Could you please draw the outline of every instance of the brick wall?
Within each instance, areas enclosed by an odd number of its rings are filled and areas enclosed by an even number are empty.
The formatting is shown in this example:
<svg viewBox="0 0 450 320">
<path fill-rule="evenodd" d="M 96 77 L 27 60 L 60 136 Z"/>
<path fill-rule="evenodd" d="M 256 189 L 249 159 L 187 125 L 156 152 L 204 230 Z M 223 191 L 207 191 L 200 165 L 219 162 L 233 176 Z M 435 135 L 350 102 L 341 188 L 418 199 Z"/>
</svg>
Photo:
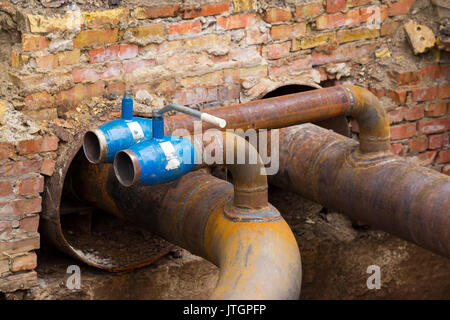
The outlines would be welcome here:
<svg viewBox="0 0 450 320">
<path fill-rule="evenodd" d="M 410 48 L 403 48 L 403 55 L 393 52 L 392 44 L 406 44 L 401 26 L 415 6 L 432 8 L 428 0 L 401 0 L 397 1 L 359 0 L 289 1 L 221 0 L 215 1 L 171 1 L 157 7 L 127 7 L 125 0 L 122 7 L 96 10 L 28 9 L 17 6 L 11 14 L 20 32 L 20 41 L 13 46 L 9 70 L 13 98 L 3 97 L 3 113 L 14 109 L 37 122 L 36 130 L 27 130 L 26 137 L 0 138 L 0 290 L 11 291 L 35 285 L 37 280 L 35 249 L 39 248 L 38 223 L 45 177 L 53 174 L 59 144 L 70 142 L 79 122 L 89 123 L 91 117 L 110 112 L 109 105 L 117 106 L 125 89 L 131 89 L 136 97 L 154 106 L 175 102 L 201 108 L 254 99 L 281 85 L 298 83 L 315 85 L 353 83 L 368 87 L 385 103 L 391 121 L 392 151 L 416 160 L 439 171 L 450 174 L 449 60 L 448 53 L 435 49 L 421 57 L 414 57 Z M 373 12 L 379 13 L 381 23 L 373 26 Z M 406 68 L 395 68 L 396 59 L 406 61 Z M 352 130 L 357 133 L 358 127 L 353 123 Z M 381 70 L 377 61 L 384 62 Z"/>
</svg>

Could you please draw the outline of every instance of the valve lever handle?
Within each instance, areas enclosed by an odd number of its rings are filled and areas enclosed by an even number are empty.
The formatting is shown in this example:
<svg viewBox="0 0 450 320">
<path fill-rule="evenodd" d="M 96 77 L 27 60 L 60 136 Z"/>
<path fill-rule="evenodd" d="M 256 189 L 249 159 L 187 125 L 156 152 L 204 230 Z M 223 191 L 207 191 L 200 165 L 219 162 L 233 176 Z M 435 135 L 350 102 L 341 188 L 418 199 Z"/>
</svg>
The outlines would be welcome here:
<svg viewBox="0 0 450 320">
<path fill-rule="evenodd" d="M 176 104 L 169 104 L 158 110 L 153 110 L 153 117 L 162 117 L 163 114 L 169 111 L 174 110 L 184 113 L 202 120 L 211 124 L 217 126 L 221 128 L 225 128 L 226 124 L 226 120 L 209 114 L 204 112 L 199 111 L 182 105 Z"/>
</svg>

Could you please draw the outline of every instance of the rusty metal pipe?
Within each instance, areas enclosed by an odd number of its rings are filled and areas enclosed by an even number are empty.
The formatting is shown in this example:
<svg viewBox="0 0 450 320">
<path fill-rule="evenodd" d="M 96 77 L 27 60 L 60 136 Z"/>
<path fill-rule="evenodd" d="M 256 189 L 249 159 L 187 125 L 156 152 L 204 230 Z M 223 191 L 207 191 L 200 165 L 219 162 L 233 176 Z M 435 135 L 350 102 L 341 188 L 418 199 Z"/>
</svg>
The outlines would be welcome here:
<svg viewBox="0 0 450 320">
<path fill-rule="evenodd" d="M 249 209 L 239 208 L 233 205 L 233 185 L 225 181 L 213 177 L 202 170 L 190 172 L 178 180 L 154 186 L 140 186 L 124 187 L 117 182 L 112 166 L 108 164 L 94 165 L 83 159 L 71 179 L 72 187 L 76 194 L 92 204 L 106 211 L 128 220 L 216 264 L 220 269 L 219 280 L 211 298 L 216 299 L 298 299 L 301 285 L 301 265 L 299 249 L 290 228 L 274 207 L 269 204 L 261 209 Z"/>
<path fill-rule="evenodd" d="M 361 153 L 376 152 L 388 152 L 390 135 L 388 118 L 378 99 L 369 90 L 355 86 L 349 85 L 347 86 L 338 86 L 297 93 L 239 104 L 208 109 L 208 113 L 226 120 L 228 129 L 236 128 L 247 129 L 268 129 L 281 128 L 303 123 L 324 120 L 344 115 L 354 117 L 359 124 L 361 141 L 360 149 Z M 179 128 L 183 128 L 193 132 L 195 120 L 185 115 L 175 115 L 165 119 L 165 133 L 169 134 Z M 203 123 L 203 130 L 213 128 L 209 123 Z"/>
<path fill-rule="evenodd" d="M 391 233 L 444 256 L 450 257 L 450 178 L 433 170 L 419 166 L 391 154 L 366 155 L 358 152 L 358 142 L 311 124 L 298 125 L 280 130 L 280 169 L 277 175 L 268 178 L 271 183 L 295 192 L 307 198 L 320 203 L 326 207 L 336 210 L 376 228 Z"/>
</svg>

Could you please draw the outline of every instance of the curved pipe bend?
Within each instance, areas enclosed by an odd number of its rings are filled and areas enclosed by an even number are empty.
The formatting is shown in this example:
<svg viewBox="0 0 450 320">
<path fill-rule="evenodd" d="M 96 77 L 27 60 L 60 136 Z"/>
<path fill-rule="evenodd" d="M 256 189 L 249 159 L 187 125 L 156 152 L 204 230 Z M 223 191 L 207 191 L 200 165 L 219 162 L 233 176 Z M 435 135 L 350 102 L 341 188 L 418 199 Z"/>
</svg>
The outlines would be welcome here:
<svg viewBox="0 0 450 320">
<path fill-rule="evenodd" d="M 281 217 L 267 221 L 252 222 L 232 221 L 222 213 L 215 212 L 210 216 L 205 233 L 205 248 L 209 257 L 220 269 L 220 276 L 211 299 L 261 299 L 294 300 L 299 298 L 301 285 L 301 261 L 299 249 L 295 238 L 286 222 Z"/>
<path fill-rule="evenodd" d="M 390 149 L 390 129 L 388 116 L 378 99 L 367 89 L 352 85 L 342 86 L 348 91 L 351 102 L 347 115 L 355 118 L 358 123 L 360 129 L 359 140 L 360 141 L 359 150 L 362 153 L 388 153 Z"/>
<path fill-rule="evenodd" d="M 268 203 L 268 186 L 266 173 L 264 164 L 256 148 L 244 138 L 234 133 L 228 131 L 210 130 L 209 135 L 210 139 L 206 140 L 201 137 L 194 135 L 191 139 L 197 151 L 201 150 L 199 154 L 202 155 L 202 164 L 212 164 L 205 160 L 205 153 L 209 150 L 217 150 L 222 156 L 222 162 L 230 171 L 233 178 L 234 192 L 234 205 L 240 208 L 255 209 L 267 207 Z"/>
</svg>

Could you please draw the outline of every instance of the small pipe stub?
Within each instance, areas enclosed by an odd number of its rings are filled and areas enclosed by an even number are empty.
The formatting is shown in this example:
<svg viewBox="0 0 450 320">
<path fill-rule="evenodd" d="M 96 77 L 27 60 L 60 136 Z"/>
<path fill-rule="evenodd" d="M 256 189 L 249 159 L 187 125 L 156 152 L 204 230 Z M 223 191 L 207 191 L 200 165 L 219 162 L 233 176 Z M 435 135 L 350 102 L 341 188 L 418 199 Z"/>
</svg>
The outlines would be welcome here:
<svg viewBox="0 0 450 320">
<path fill-rule="evenodd" d="M 127 149 L 121 151 L 116 154 L 113 165 L 115 174 L 120 183 L 125 186 L 128 187 L 135 185 L 139 182 L 141 174 L 141 167 L 137 155 L 131 150 Z"/>
<path fill-rule="evenodd" d="M 103 162 L 106 160 L 108 152 L 108 146 L 106 138 L 103 132 L 99 129 L 93 129 L 95 130 L 88 131 L 85 135 L 83 141 L 83 147 L 84 153 L 89 162 L 96 164 Z"/>
</svg>

